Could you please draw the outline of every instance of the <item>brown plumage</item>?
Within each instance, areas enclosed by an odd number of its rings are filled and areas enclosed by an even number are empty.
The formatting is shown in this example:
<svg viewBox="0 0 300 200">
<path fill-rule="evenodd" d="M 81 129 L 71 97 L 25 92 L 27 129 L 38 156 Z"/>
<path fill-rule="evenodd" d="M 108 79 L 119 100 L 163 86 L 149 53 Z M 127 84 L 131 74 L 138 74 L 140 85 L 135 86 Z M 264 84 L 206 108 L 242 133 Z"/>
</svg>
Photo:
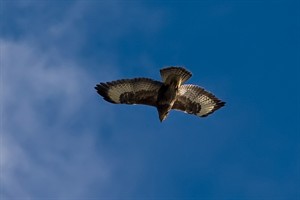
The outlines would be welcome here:
<svg viewBox="0 0 300 200">
<path fill-rule="evenodd" d="M 156 107 L 158 111 L 160 121 L 165 120 L 168 114 L 171 109 L 179 110 L 188 113 L 203 117 L 205 117 L 226 104 L 209 92 L 198 86 L 189 84 L 183 84 L 193 75 L 188 71 L 181 67 L 169 67 L 160 70 L 161 75 L 163 82 L 156 81 L 148 78 L 123 79 L 115 81 L 97 84 L 95 88 L 97 91 L 106 101 L 117 104 L 142 104 Z"/>
</svg>

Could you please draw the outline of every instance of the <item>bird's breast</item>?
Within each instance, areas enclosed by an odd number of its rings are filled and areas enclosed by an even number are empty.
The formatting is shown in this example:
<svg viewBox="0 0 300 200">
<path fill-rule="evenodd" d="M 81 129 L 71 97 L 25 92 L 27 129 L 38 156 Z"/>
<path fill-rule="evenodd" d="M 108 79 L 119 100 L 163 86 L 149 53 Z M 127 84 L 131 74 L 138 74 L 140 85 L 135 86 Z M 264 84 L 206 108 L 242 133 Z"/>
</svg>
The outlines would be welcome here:
<svg viewBox="0 0 300 200">
<path fill-rule="evenodd" d="M 169 104 L 174 103 L 174 102 L 176 98 L 177 93 L 177 89 L 174 87 L 170 85 L 163 85 L 160 89 L 158 93 L 157 103 L 160 104 Z"/>
</svg>

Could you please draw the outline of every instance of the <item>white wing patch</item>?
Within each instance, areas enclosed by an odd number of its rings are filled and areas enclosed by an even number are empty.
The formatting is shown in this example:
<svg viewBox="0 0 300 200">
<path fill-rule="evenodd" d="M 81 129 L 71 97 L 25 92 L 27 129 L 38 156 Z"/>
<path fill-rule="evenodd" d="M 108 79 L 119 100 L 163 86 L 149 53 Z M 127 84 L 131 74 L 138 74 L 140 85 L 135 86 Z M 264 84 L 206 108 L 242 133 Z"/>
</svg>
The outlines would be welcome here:
<svg viewBox="0 0 300 200">
<path fill-rule="evenodd" d="M 129 92 L 133 92 L 133 93 L 141 91 L 149 91 L 158 90 L 161 85 L 161 83 L 160 82 L 145 78 L 137 78 L 133 79 L 126 79 L 110 82 L 106 84 L 109 86 L 108 93 L 107 93 L 110 99 L 116 103 L 121 103 L 120 100 L 120 96 L 125 93 Z"/>
<path fill-rule="evenodd" d="M 114 84 L 114 82 L 112 82 L 112 84 L 108 91 L 108 95 L 112 101 L 114 101 L 116 103 L 120 103 L 120 97 L 123 93 L 130 92 L 134 91 L 133 86 L 133 84 L 129 82 L 122 82 Z M 108 84 L 109 86 L 111 85 L 109 84 Z"/>
<path fill-rule="evenodd" d="M 219 107 L 217 106 L 222 106 L 224 103 L 219 100 L 212 94 L 206 91 L 202 88 L 198 86 L 189 84 L 185 84 L 187 85 L 182 85 L 179 89 L 179 96 L 183 96 L 190 100 L 191 102 L 195 104 L 199 104 L 201 107 L 200 112 L 196 113 L 193 113 L 199 116 L 205 116 L 209 114 Z"/>
</svg>

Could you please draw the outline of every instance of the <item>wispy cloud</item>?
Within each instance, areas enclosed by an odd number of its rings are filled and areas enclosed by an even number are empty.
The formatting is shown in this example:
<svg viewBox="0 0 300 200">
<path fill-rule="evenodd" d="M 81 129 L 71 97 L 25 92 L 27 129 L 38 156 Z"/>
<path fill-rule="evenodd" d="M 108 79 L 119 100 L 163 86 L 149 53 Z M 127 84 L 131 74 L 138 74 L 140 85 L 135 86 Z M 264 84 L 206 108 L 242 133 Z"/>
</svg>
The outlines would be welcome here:
<svg viewBox="0 0 300 200">
<path fill-rule="evenodd" d="M 133 32 L 139 31 L 146 34 L 158 28 L 160 23 L 155 21 L 157 15 L 139 5 L 125 8 L 116 2 L 103 1 L 97 3 L 92 1 L 77 1 L 73 3 L 48 3 L 36 1 L 27 1 L 19 4 L 15 2 L 7 3 L 6 18 L 4 27 L 7 32 L 1 36 L 1 57 L 2 89 L 0 98 L 3 109 L 3 113 L 1 136 L 1 199 L 17 199 L 50 197 L 56 199 L 77 199 L 89 197 L 112 195 L 118 196 L 118 192 L 125 190 L 114 187 L 114 195 L 108 188 L 110 184 L 117 183 L 117 177 L 113 173 L 119 169 L 99 145 L 100 134 L 97 130 L 105 129 L 105 125 L 113 123 L 113 112 L 100 107 L 97 113 L 93 112 L 93 107 L 89 106 L 96 95 L 93 89 L 94 84 L 101 79 L 107 79 L 119 73 L 118 49 L 114 49 L 120 40 Z M 99 46 L 96 57 L 100 55 L 102 59 L 98 63 L 88 62 L 80 54 L 92 44 L 94 39 Z M 17 11 L 23 11 L 22 17 Z M 13 18 L 9 10 L 14 13 Z M 10 22 L 16 26 L 11 27 Z"/>
<path fill-rule="evenodd" d="M 90 97 L 82 97 L 89 86 L 89 75 L 74 63 L 70 61 L 55 61 L 48 53 L 42 53 L 25 43 L 17 43 L 1 41 L 4 58 L 3 76 L 4 80 L 4 95 L 1 100 L 4 104 L 3 130 L 1 151 L 2 157 L 1 165 L 4 193 L 7 198 L 30 197 L 35 193 L 42 197 L 48 194 L 57 197 L 80 197 L 92 182 L 103 182 L 109 175 L 109 170 L 100 155 L 96 152 L 95 136 L 89 133 L 88 127 L 76 127 L 76 117 L 84 114 L 83 110 Z M 65 187 L 60 189 L 62 183 Z"/>
</svg>

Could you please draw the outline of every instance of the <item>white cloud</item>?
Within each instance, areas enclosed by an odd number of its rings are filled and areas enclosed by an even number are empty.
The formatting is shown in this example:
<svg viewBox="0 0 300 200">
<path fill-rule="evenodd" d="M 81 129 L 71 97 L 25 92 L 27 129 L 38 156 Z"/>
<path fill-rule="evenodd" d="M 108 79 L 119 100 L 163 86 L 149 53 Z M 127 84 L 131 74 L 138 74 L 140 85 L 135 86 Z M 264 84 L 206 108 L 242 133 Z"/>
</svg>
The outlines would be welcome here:
<svg viewBox="0 0 300 200">
<path fill-rule="evenodd" d="M 86 32 L 84 25 L 92 20 L 84 17 L 95 17 L 98 36 L 105 45 L 117 44 L 119 40 L 132 32 L 139 31 L 146 35 L 159 28 L 161 24 L 159 11 L 149 11 L 140 5 L 127 7 L 119 6 L 116 2 L 104 1 L 96 6 L 94 1 L 78 1 L 67 6 L 64 13 L 48 10 L 47 4 L 28 1 L 23 5 L 17 5 L 16 9 L 25 9 L 33 11 L 34 15 L 16 16 L 22 37 L 11 38 L 4 36 L 0 38 L 1 52 L 1 91 L 0 100 L 2 111 L 1 143 L 0 147 L 1 161 L 0 165 L 1 169 L 1 199 L 49 198 L 60 199 L 77 199 L 89 197 L 111 195 L 118 196 L 118 192 L 131 192 L 135 189 L 128 185 L 128 189 L 112 187 L 114 194 L 108 188 L 118 182 L 116 172 L 120 171 L 121 166 L 116 166 L 117 161 L 110 159 L 99 144 L 99 131 L 113 123 L 114 114 L 109 107 L 96 107 L 99 112 L 91 112 L 94 107 L 90 106 L 96 94 L 93 88 L 95 83 L 101 80 L 109 80 L 119 74 L 119 64 L 117 52 L 113 49 L 99 48 L 100 53 L 105 52 L 102 60 L 97 63 L 99 74 L 93 74 L 76 55 L 87 40 L 89 36 Z M 71 52 L 71 56 L 65 57 L 65 52 Z M 88 31 L 92 32 L 93 27 L 88 26 Z M 52 20 L 52 16 L 57 16 L 58 20 Z M 136 180 L 132 173 L 131 180 Z M 141 167 L 139 162 L 136 167 Z M 115 22 L 121 25 L 116 26 Z M 134 167 L 135 163 L 129 166 Z M 9 15 L 9 11 L 4 14 Z"/>
<path fill-rule="evenodd" d="M 1 41 L 1 48 L 3 59 L 2 65 L 3 80 L 4 84 L 1 99 L 4 106 L 3 115 L 3 127 L 1 151 L 1 181 L 4 198 L 18 198 L 31 197 L 35 194 L 48 195 L 59 198 L 64 197 L 80 197 L 88 188 L 89 184 L 96 182 L 103 183 L 109 176 L 108 166 L 97 150 L 94 136 L 86 131 L 87 127 L 82 127 L 76 131 L 69 125 L 76 115 L 80 115 L 90 96 L 83 97 L 89 87 L 90 76 L 73 62 L 59 60 L 53 62 L 51 55 L 42 53 L 25 43 L 18 43 Z M 49 113 L 54 116 L 49 118 Z M 62 185 L 66 187 L 58 188 Z"/>
<path fill-rule="evenodd" d="M 151 74 L 150 65 L 152 69 L 156 65 L 150 55 L 145 51 L 138 52 L 132 57 L 126 56 L 128 52 L 124 52 L 124 44 L 129 50 L 134 49 L 135 44 L 130 45 L 130 41 L 135 41 L 136 36 L 143 38 L 148 42 L 153 40 L 164 24 L 164 12 L 156 7 L 145 7 L 141 2 L 135 2 L 125 3 L 117 1 L 82 1 L 80 0 L 71 2 L 59 1 L 39 1 L 30 0 L 19 4 L 15 2 L 8 3 L 10 9 L 5 9 L 4 15 L 6 16 L 3 20 L 7 33 L 12 33 L 3 35 L 2 39 L 20 42 L 26 41 L 27 43 L 36 47 L 37 51 L 46 51 L 52 55 L 56 61 L 59 57 L 65 60 L 73 60 L 83 67 L 93 71 L 92 77 L 97 74 L 99 80 L 104 77 L 103 81 L 107 81 L 121 76 L 118 72 L 124 72 L 126 67 L 145 70 Z"/>
</svg>

